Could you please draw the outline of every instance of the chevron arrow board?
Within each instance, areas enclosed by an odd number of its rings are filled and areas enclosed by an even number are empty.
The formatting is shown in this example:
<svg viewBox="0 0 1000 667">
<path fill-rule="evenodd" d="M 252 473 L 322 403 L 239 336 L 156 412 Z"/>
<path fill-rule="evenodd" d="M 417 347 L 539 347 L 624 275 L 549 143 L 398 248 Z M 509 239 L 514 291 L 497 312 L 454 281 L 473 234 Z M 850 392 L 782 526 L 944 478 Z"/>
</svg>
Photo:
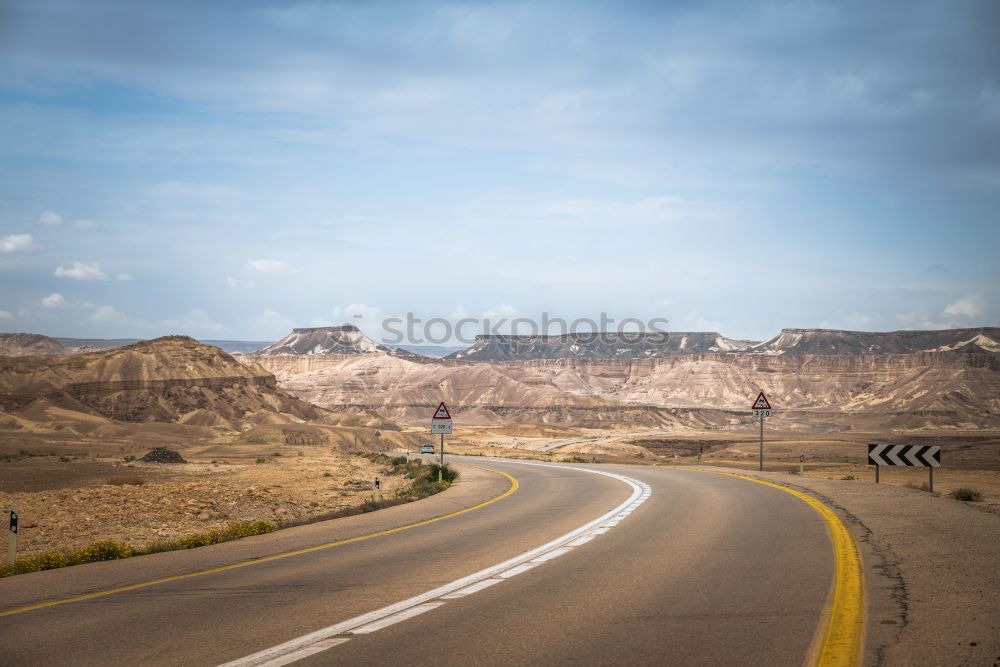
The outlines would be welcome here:
<svg viewBox="0 0 1000 667">
<path fill-rule="evenodd" d="M 902 445 L 868 444 L 868 465 L 922 467 L 940 467 L 941 463 L 940 450 L 939 446 Z"/>
</svg>

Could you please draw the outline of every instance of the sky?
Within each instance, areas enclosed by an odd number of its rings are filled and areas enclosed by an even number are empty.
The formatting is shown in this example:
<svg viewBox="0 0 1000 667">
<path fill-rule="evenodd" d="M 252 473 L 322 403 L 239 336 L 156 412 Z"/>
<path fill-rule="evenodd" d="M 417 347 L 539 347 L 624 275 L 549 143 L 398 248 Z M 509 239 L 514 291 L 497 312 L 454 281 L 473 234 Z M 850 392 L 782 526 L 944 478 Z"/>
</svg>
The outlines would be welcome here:
<svg viewBox="0 0 1000 667">
<path fill-rule="evenodd" d="M 0 331 L 79 337 L 149 337 L 181 333 L 204 339 L 275 340 L 292 328 L 353 322 L 378 339 L 386 317 L 503 319 L 666 318 L 672 331 L 710 330 L 735 338 L 765 340 L 784 327 L 884 330 L 1000 326 L 1000 4 L 993 0 L 942 2 L 137 2 L 0 1 Z"/>
</svg>

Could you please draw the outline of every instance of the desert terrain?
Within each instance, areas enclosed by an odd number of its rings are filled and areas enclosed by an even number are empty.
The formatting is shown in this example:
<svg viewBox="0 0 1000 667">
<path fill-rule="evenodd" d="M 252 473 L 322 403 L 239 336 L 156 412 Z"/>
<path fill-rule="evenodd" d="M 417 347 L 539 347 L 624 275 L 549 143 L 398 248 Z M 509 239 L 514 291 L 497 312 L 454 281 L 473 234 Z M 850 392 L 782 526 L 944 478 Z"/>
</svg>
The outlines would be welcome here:
<svg viewBox="0 0 1000 667">
<path fill-rule="evenodd" d="M 867 464 L 867 443 L 939 445 L 946 463 L 935 476 L 935 493 L 970 487 L 983 491 L 982 508 L 998 511 L 1000 497 L 1000 328 L 882 333 L 788 329 L 763 342 L 735 340 L 708 332 L 613 336 L 594 341 L 566 336 L 480 336 L 472 346 L 443 360 L 391 354 L 351 331 L 358 345 L 350 350 L 340 343 L 346 332 L 316 328 L 296 330 L 290 337 L 252 355 L 253 362 L 273 372 L 281 388 L 319 406 L 378 411 L 421 433 L 438 399 L 446 401 L 460 426 L 447 445 L 461 453 L 568 460 L 635 462 L 681 465 L 703 462 L 745 468 L 758 468 L 759 424 L 749 416 L 748 404 L 759 389 L 765 391 L 776 409 L 766 425 L 765 469 L 798 473 L 802 455 L 804 476 L 872 480 L 875 472 Z M 882 475 L 882 483 L 920 487 L 927 482 L 927 469 L 895 469 Z"/>
<path fill-rule="evenodd" d="M 387 467 L 361 455 L 370 452 L 415 449 L 419 437 L 373 412 L 338 413 L 314 406 L 280 391 L 270 373 L 241 363 L 221 350 L 183 337 L 169 337 L 101 351 L 34 355 L 42 337 L 8 340 L 12 351 L 24 352 L 16 345 L 28 343 L 27 353 L 0 357 L 0 504 L 20 509 L 19 555 L 74 548 L 109 538 L 138 546 L 217 529 L 233 521 L 269 521 L 282 526 L 347 511 L 373 499 L 375 476 L 384 477 L 381 493 L 390 498 L 410 482 L 387 474 Z M 141 458 L 156 447 L 177 452 L 188 463 L 146 463 Z"/>
<path fill-rule="evenodd" d="M 933 480 L 936 494 L 967 487 L 981 491 L 980 508 L 1000 513 L 1000 336 L 995 329 L 884 334 L 787 330 L 765 342 L 731 340 L 714 333 L 689 333 L 581 347 L 565 336 L 515 342 L 486 337 L 448 359 L 434 359 L 380 345 L 351 326 L 302 329 L 251 354 L 233 355 L 186 337 L 170 337 L 118 346 L 73 348 L 37 335 L 4 335 L 0 371 L 0 504 L 19 507 L 24 523 L 19 554 L 76 547 L 107 538 L 141 545 L 223 527 L 227 522 L 265 520 L 284 526 L 346 511 L 374 498 L 373 479 L 388 469 L 362 454 L 416 451 L 421 443 L 434 442 L 427 428 L 430 413 L 440 400 L 448 404 L 457 424 L 446 450 L 460 454 L 553 460 L 680 466 L 706 464 L 757 469 L 760 425 L 748 415 L 747 405 L 758 388 L 767 392 L 776 411 L 766 424 L 765 470 L 798 474 L 801 455 L 803 476 L 848 481 L 873 479 L 865 448 L 870 442 L 940 445 L 944 464 Z M 885 470 L 881 483 L 919 488 L 928 480 L 923 468 Z M 145 463 L 141 457 L 157 446 L 177 451 L 188 464 Z M 408 480 L 386 477 L 381 493 L 391 496 Z"/>
</svg>

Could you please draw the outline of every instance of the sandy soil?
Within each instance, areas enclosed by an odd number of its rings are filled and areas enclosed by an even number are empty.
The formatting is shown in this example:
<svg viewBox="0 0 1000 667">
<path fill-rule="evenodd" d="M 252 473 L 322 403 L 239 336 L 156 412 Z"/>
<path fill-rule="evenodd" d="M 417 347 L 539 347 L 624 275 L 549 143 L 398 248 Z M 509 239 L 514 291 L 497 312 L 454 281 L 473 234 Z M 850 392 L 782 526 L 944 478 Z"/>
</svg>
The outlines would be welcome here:
<svg viewBox="0 0 1000 667">
<path fill-rule="evenodd" d="M 224 458 L 192 448 L 180 451 L 189 464 L 157 464 L 125 461 L 119 456 L 68 457 L 50 456 L 25 457 L 0 463 L 0 506 L 20 508 L 21 528 L 18 544 L 19 556 L 59 548 L 74 548 L 102 539 L 114 539 L 138 546 L 221 528 L 231 521 L 264 519 L 280 523 L 295 522 L 356 506 L 373 497 L 375 475 L 382 477 L 382 496 L 389 497 L 407 482 L 403 478 L 385 476 L 382 467 L 363 457 L 315 447 L 269 449 L 228 447 Z"/>
</svg>

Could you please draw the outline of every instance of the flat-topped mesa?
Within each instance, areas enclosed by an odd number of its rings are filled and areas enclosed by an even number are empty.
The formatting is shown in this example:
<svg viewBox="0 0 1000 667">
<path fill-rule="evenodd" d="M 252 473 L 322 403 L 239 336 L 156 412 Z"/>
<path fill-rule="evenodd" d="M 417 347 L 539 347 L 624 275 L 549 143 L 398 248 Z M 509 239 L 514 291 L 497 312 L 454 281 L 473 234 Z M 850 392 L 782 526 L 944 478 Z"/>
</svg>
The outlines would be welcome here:
<svg viewBox="0 0 1000 667">
<path fill-rule="evenodd" d="M 346 324 L 345 325 L 335 326 L 309 327 L 301 327 L 293 328 L 293 333 L 335 332 L 360 332 L 360 329 L 354 325 Z"/>
<path fill-rule="evenodd" d="M 784 329 L 774 338 L 749 348 L 748 352 L 758 354 L 836 355 L 907 354 L 926 352 L 1000 353 L 1000 327 L 979 327 L 960 329 L 913 331 L 871 332 L 822 329 Z"/>
<path fill-rule="evenodd" d="M 744 350 L 755 342 L 728 339 L 715 332 L 577 332 L 557 335 L 477 335 L 473 345 L 447 358 L 471 361 L 506 361 L 579 358 L 584 359 L 646 359 L 689 354 L 730 352 Z"/>
<path fill-rule="evenodd" d="M 376 342 L 365 335 L 355 325 L 346 325 L 302 328 L 294 328 L 290 334 L 276 342 L 255 352 L 256 355 L 267 356 L 343 355 L 390 353 L 390 349 Z"/>
</svg>

